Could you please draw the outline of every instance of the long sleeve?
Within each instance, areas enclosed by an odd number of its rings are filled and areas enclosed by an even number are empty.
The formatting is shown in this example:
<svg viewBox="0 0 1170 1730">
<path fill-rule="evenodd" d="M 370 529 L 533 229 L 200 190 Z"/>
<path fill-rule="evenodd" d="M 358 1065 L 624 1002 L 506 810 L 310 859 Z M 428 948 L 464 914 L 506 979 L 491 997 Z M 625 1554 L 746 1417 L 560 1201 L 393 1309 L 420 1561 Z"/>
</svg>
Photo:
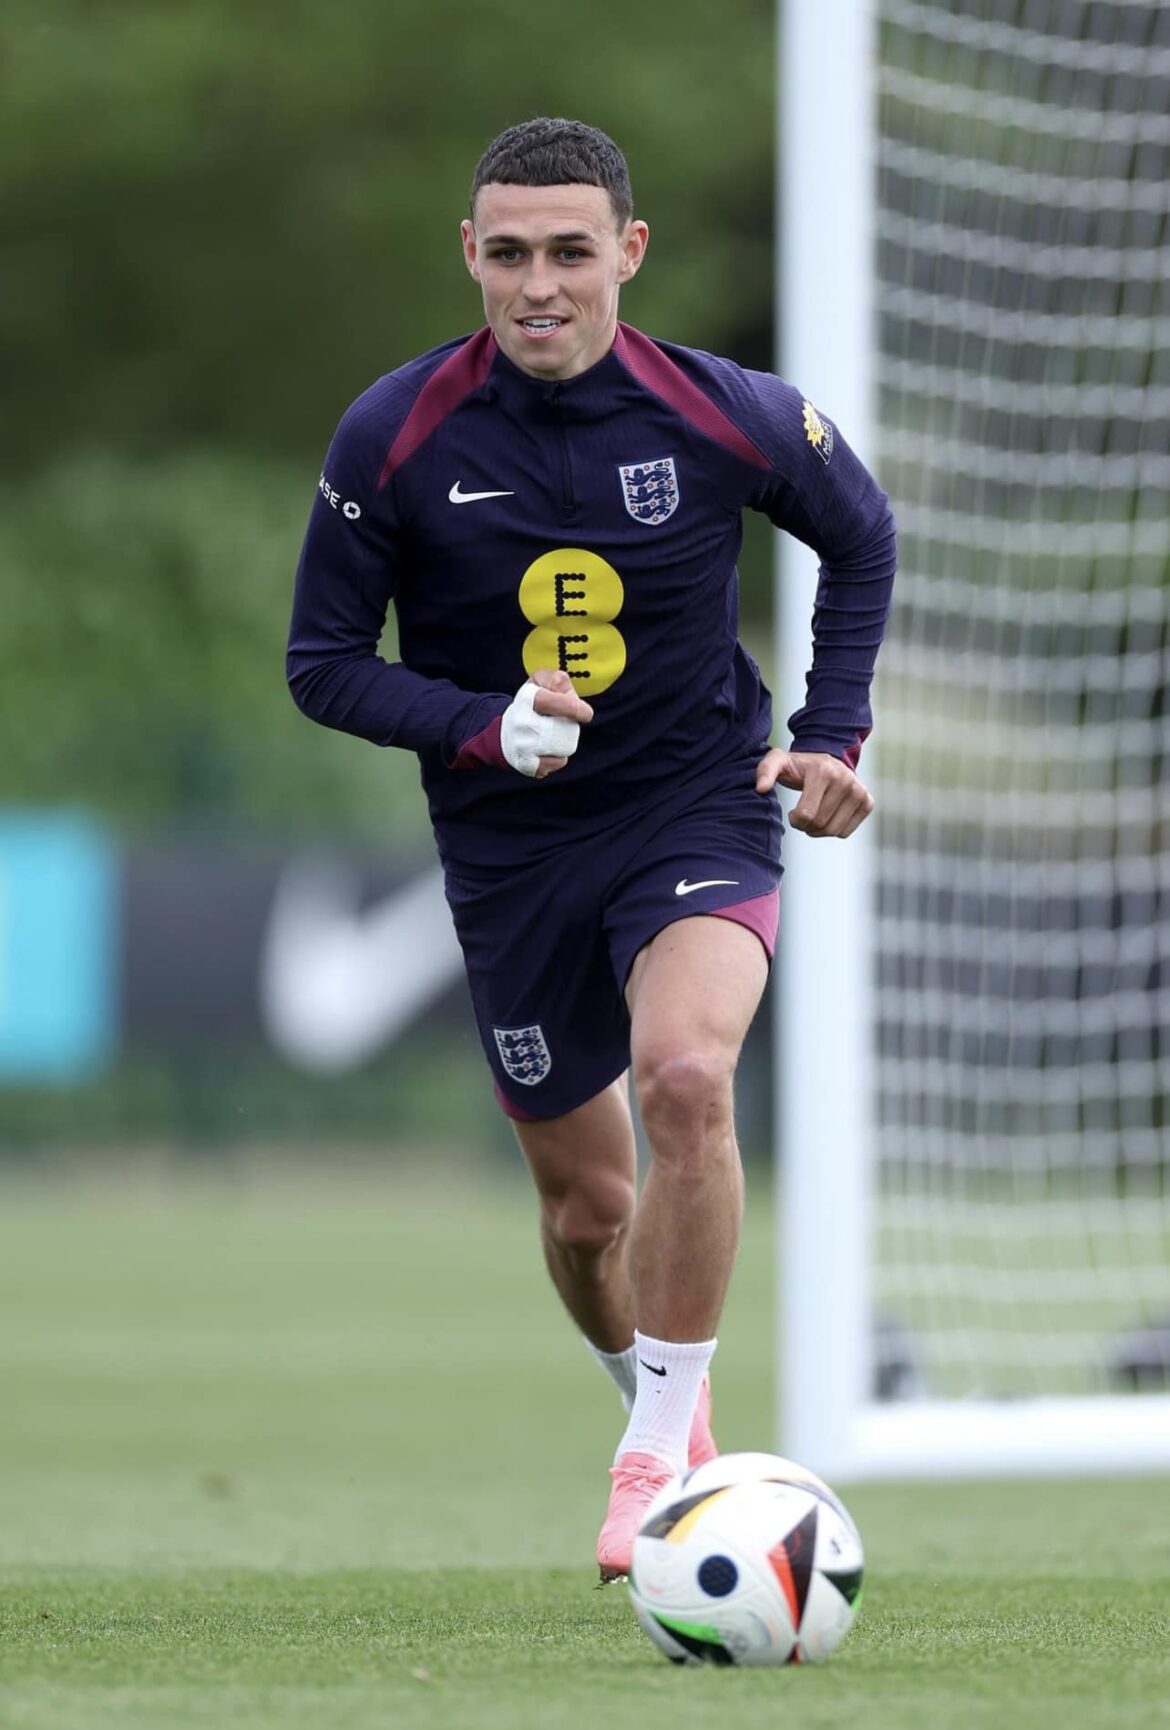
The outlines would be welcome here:
<svg viewBox="0 0 1170 1730">
<path fill-rule="evenodd" d="M 511 699 L 503 694 L 468 693 L 445 679 L 430 678 L 378 656 L 378 644 L 399 576 L 400 534 L 394 513 L 393 489 L 377 485 L 385 443 L 385 410 L 370 391 L 346 414 L 330 447 L 310 517 L 298 567 L 286 662 L 288 683 L 298 708 L 313 720 L 382 745 L 439 751 L 447 765 L 461 767 L 503 762 L 496 747 L 498 719 Z"/>
<path fill-rule="evenodd" d="M 771 421 L 773 468 L 752 503 L 777 525 L 811 547 L 822 561 L 811 624 L 812 650 L 804 704 L 789 717 L 793 750 L 829 752 L 856 766 L 862 743 L 873 727 L 869 695 L 877 655 L 890 608 L 896 561 L 894 521 L 885 495 L 833 425 L 790 386 L 765 374 L 753 378 L 764 383 Z"/>
</svg>

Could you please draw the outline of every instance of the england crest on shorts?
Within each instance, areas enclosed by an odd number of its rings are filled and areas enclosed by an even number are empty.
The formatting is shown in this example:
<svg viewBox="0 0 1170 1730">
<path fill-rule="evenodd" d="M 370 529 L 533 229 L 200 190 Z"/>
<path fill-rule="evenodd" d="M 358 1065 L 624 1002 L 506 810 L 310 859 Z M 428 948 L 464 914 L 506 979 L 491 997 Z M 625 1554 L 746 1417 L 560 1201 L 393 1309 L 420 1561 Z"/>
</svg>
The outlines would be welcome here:
<svg viewBox="0 0 1170 1730">
<path fill-rule="evenodd" d="M 680 494 L 674 460 L 671 456 L 644 462 L 618 466 L 627 513 L 635 520 L 647 526 L 657 526 L 669 518 L 678 507 Z"/>
<path fill-rule="evenodd" d="M 551 1068 L 551 1058 L 540 1024 L 534 1024 L 528 1027 L 514 1028 L 492 1027 L 504 1069 L 511 1079 L 523 1085 L 536 1085 L 547 1076 Z"/>
</svg>

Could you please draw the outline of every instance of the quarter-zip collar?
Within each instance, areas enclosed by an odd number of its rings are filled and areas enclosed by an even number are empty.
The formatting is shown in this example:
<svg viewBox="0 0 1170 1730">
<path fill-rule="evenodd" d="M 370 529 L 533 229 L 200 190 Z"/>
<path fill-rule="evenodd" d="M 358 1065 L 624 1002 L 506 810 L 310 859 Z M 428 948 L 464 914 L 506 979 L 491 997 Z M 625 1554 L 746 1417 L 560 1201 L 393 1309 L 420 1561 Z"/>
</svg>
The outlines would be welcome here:
<svg viewBox="0 0 1170 1730">
<path fill-rule="evenodd" d="M 562 423 L 592 421 L 612 415 L 620 405 L 623 385 L 632 385 L 633 381 L 619 359 L 616 342 L 603 357 L 586 370 L 567 379 L 549 380 L 538 378 L 518 368 L 497 345 L 484 392 L 513 409 L 553 413 Z"/>
</svg>

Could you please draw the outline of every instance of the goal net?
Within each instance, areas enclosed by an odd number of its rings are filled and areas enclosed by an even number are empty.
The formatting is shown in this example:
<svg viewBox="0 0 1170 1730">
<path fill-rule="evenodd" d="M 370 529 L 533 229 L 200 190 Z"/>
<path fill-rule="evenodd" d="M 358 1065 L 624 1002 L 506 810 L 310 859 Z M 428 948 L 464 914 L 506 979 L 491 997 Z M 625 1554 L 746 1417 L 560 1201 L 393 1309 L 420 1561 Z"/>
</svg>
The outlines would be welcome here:
<svg viewBox="0 0 1170 1730">
<path fill-rule="evenodd" d="M 900 576 L 875 698 L 878 807 L 868 856 L 870 1097 L 865 1302 L 872 1341 L 849 1471 L 1170 1462 L 1170 781 L 1170 8 L 1150 0 L 878 0 L 872 25 L 872 342 L 867 455 L 890 494 L 899 526 Z"/>
</svg>

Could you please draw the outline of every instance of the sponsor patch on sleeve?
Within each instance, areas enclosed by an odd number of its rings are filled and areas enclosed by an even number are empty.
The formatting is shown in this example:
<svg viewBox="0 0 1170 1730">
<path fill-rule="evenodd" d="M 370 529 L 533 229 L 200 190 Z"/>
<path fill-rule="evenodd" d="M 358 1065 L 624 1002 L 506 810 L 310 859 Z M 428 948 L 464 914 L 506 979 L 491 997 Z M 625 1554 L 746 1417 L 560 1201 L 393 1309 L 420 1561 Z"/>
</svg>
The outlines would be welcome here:
<svg viewBox="0 0 1170 1730">
<path fill-rule="evenodd" d="M 323 471 L 318 481 L 318 490 L 333 510 L 339 510 L 347 520 L 354 521 L 361 517 L 361 508 L 357 502 L 350 500 L 343 500 L 341 493 L 331 485 Z"/>
<path fill-rule="evenodd" d="M 803 399 L 803 421 L 806 438 L 825 464 L 829 464 L 834 444 L 834 430 L 831 423 L 819 414 L 809 400 Z"/>
</svg>

